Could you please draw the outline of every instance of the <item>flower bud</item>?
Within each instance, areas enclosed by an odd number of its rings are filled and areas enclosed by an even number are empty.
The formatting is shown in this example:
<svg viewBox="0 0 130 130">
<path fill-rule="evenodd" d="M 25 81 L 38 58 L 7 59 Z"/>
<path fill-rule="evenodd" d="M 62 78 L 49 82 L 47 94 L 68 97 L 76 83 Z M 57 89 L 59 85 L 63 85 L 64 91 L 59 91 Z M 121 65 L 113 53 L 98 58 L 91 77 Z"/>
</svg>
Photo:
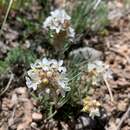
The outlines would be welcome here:
<svg viewBox="0 0 130 130">
<path fill-rule="evenodd" d="M 47 72 L 47 76 L 48 78 L 52 77 L 53 73 L 49 71 Z"/>
</svg>

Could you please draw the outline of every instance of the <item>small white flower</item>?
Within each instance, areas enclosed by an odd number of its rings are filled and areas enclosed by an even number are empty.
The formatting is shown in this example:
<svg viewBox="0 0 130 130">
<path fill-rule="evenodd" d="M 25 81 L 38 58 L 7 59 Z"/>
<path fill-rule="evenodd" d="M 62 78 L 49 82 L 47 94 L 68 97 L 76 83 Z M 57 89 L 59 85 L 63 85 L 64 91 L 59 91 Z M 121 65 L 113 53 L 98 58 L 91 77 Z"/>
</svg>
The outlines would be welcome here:
<svg viewBox="0 0 130 130">
<path fill-rule="evenodd" d="M 82 111 L 89 113 L 89 115 L 93 120 L 95 116 L 100 116 L 100 112 L 99 108 L 101 105 L 97 100 L 93 100 L 91 97 L 87 97 L 83 99 L 83 107 Z"/>
<path fill-rule="evenodd" d="M 53 69 L 57 69 L 60 73 L 66 73 L 66 68 L 62 66 L 63 64 L 63 60 L 58 61 L 54 60 L 50 61 L 52 62 L 51 65 L 51 66 Z"/>
<path fill-rule="evenodd" d="M 36 70 L 37 69 L 32 68 L 34 69 L 32 69 L 27 72 L 28 76 L 27 78 L 26 76 L 26 83 L 28 87 L 33 89 L 35 91 L 37 88 L 39 83 L 40 84 L 41 83 L 40 79 Z"/>
<path fill-rule="evenodd" d="M 56 10 L 51 12 L 51 16 L 58 19 L 55 19 L 61 21 L 62 25 L 64 22 L 64 20 L 70 20 L 71 18 L 65 11 L 64 9 L 56 9 Z"/>
<path fill-rule="evenodd" d="M 51 16 L 47 17 L 43 24 L 43 28 L 47 29 L 48 31 L 48 29 L 52 31 L 53 31 L 58 34 L 63 31 L 66 31 L 68 36 L 72 42 L 73 37 L 74 39 L 75 34 L 74 29 L 70 26 L 70 22 L 71 18 L 65 11 L 66 10 L 60 9 L 56 9 L 56 10 L 51 12 L 51 14 L 50 12 Z"/>
<path fill-rule="evenodd" d="M 50 93 L 50 89 L 48 88 L 46 88 L 45 91 L 48 95 Z"/>
<path fill-rule="evenodd" d="M 105 65 L 102 61 L 97 60 L 93 62 L 88 64 L 88 71 L 92 71 L 92 69 L 93 71 L 95 68 L 98 73 L 102 72 L 108 68 L 109 67 Z"/>
<path fill-rule="evenodd" d="M 93 120 L 95 116 L 99 117 L 100 115 L 99 108 L 91 108 L 90 111 L 89 115 Z"/>
<path fill-rule="evenodd" d="M 35 92 L 36 88 L 37 90 L 38 84 L 40 84 L 40 83 L 39 79 L 38 81 L 34 80 L 35 81 L 32 80 L 28 77 L 26 77 L 26 84 L 28 87 L 29 88 L 34 90 Z"/>
<path fill-rule="evenodd" d="M 66 78 L 66 73 L 64 72 L 65 73 L 61 73 L 61 75 L 58 80 L 58 84 L 66 91 L 70 91 L 70 87 L 68 87 L 68 81 L 69 81 L 67 77 Z"/>
<path fill-rule="evenodd" d="M 54 59 L 50 59 L 44 58 L 42 60 L 38 60 L 33 64 L 31 64 L 31 69 L 27 72 L 28 76 L 26 78 L 26 83 L 27 87 L 33 89 L 33 90 L 37 90 L 38 86 L 44 86 L 45 89 L 44 89 L 46 93 L 50 93 L 51 89 L 51 87 L 53 87 L 57 89 L 57 90 L 54 91 L 60 90 L 61 94 L 64 96 L 66 91 L 70 91 L 70 88 L 68 86 L 68 78 L 66 76 L 66 67 L 63 66 L 63 60 L 58 61 Z"/>
<path fill-rule="evenodd" d="M 73 40 L 75 36 L 75 32 L 73 28 L 71 27 L 69 27 L 68 31 L 68 35 L 70 39 L 70 41 L 74 41 Z"/>
<path fill-rule="evenodd" d="M 48 60 L 46 59 L 48 58 L 44 58 L 43 57 L 41 66 L 44 71 L 49 71 L 51 62 Z"/>
<path fill-rule="evenodd" d="M 31 67 L 32 69 L 41 67 L 41 63 L 42 64 L 40 60 L 35 60 L 37 61 L 33 64 L 31 64 Z"/>
<path fill-rule="evenodd" d="M 92 84 L 95 85 L 99 85 L 102 80 L 103 82 L 104 77 L 105 79 L 109 78 L 112 78 L 112 72 L 110 70 L 109 66 L 102 62 L 102 61 L 97 60 L 91 63 L 88 63 L 88 74 L 91 74 L 91 77 L 89 78 L 92 78 Z"/>
</svg>

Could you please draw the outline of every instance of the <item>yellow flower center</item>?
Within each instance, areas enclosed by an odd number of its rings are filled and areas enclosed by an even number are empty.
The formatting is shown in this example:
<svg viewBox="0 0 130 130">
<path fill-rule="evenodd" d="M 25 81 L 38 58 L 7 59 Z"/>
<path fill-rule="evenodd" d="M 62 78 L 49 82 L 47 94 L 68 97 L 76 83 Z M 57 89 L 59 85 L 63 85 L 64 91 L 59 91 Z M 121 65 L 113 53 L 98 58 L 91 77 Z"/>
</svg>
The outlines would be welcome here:
<svg viewBox="0 0 130 130">
<path fill-rule="evenodd" d="M 42 81 L 43 84 L 46 85 L 50 82 L 49 81 L 47 78 L 44 78 Z"/>
</svg>

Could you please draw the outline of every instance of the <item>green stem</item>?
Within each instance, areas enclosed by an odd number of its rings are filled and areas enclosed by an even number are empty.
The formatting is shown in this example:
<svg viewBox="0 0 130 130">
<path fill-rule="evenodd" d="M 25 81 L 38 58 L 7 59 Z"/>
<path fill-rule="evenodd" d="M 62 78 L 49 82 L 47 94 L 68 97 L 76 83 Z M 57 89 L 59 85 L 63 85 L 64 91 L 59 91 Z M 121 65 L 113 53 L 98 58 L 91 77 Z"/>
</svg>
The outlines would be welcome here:
<svg viewBox="0 0 130 130">
<path fill-rule="evenodd" d="M 47 120 L 51 119 L 57 112 L 56 110 L 47 118 L 45 119 Z"/>
</svg>

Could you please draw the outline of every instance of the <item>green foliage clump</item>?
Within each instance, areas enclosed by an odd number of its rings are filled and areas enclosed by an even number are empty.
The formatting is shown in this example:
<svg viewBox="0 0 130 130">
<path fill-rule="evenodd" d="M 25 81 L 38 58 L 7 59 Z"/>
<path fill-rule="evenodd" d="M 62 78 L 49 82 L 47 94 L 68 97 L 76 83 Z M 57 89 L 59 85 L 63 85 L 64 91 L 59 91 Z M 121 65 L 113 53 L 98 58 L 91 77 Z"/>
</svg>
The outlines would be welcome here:
<svg viewBox="0 0 130 130">
<path fill-rule="evenodd" d="M 0 73 L 2 73 L 6 71 L 8 67 L 8 64 L 4 61 L 0 61 Z"/>
<path fill-rule="evenodd" d="M 29 67 L 30 63 L 34 62 L 36 58 L 36 56 L 31 52 L 30 51 L 19 48 L 15 48 L 11 50 L 7 55 L 7 56 L 3 62 L 1 59 L 0 64 L 0 73 L 4 73 L 8 71 L 11 71 L 11 66 L 12 68 L 14 64 L 18 64 L 20 63 L 25 64 L 26 67 Z"/>
<path fill-rule="evenodd" d="M 76 30 L 76 32 L 80 33 L 87 29 L 91 29 L 94 30 L 94 31 L 98 29 L 102 29 L 108 22 L 108 21 L 107 17 L 108 13 L 107 5 L 105 1 L 101 1 L 95 10 L 94 7 L 95 6 L 97 1 L 93 0 L 95 1 L 89 0 L 80 0 L 78 1 L 77 1 L 75 6 L 72 12 L 72 22 Z"/>
<path fill-rule="evenodd" d="M 19 9 L 20 7 L 24 7 L 30 5 L 32 2 L 32 0 L 13 0 L 12 9 Z M 10 1 L 11 0 L 0 0 L 0 5 L 7 6 L 8 6 L 8 5 Z"/>
</svg>

